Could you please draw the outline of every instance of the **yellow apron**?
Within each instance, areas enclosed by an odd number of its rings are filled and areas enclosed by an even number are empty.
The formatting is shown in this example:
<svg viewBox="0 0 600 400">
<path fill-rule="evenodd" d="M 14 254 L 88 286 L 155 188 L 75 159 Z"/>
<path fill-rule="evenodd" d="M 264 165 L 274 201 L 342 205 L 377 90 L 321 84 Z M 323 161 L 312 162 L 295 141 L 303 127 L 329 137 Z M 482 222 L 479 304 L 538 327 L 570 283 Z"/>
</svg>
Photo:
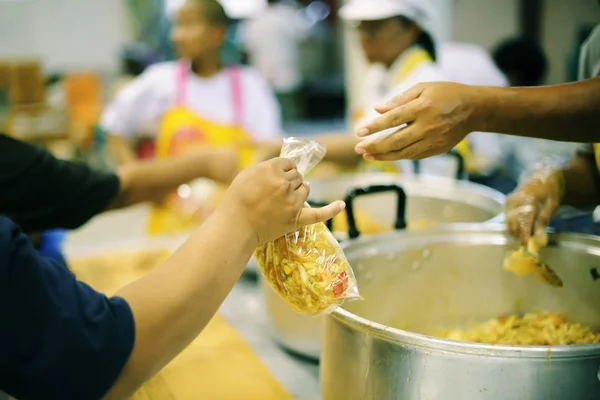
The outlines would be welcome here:
<svg viewBox="0 0 600 400">
<path fill-rule="evenodd" d="M 398 85 L 418 67 L 424 63 L 433 63 L 433 60 L 429 54 L 424 50 L 420 48 L 416 48 L 409 50 L 409 53 L 405 55 L 405 59 L 398 70 L 395 74 L 393 80 L 393 85 Z M 464 139 L 455 147 L 456 151 L 465 159 L 472 153 L 467 139 Z M 392 163 L 378 163 L 377 167 L 381 168 L 385 171 L 392 171 L 397 167 Z M 361 112 L 355 113 L 353 117 L 361 117 L 365 114 L 364 110 Z M 356 123 L 357 119 L 352 122 Z"/>
<path fill-rule="evenodd" d="M 239 156 L 240 168 L 247 166 L 251 161 L 250 135 L 242 129 L 243 117 L 243 109 L 241 75 L 239 67 L 231 67 L 227 69 L 231 85 L 232 104 L 234 111 L 234 121 L 230 124 L 220 124 L 198 115 L 186 107 L 186 90 L 189 66 L 185 61 L 178 64 L 176 80 L 177 94 L 176 105 L 163 115 L 156 141 L 156 157 L 162 160 L 204 147 L 237 147 Z M 177 192 L 171 194 L 160 204 L 154 204 L 151 208 L 148 229 L 150 235 L 183 233 L 197 227 L 214 209 L 225 189 L 224 185 L 219 185 L 208 179 L 199 179 L 190 186 L 181 187 Z M 199 197 L 197 192 L 202 192 Z"/>
<path fill-rule="evenodd" d="M 599 171 L 600 171 L 600 143 L 596 143 L 592 145 L 594 153 L 596 165 Z"/>
</svg>

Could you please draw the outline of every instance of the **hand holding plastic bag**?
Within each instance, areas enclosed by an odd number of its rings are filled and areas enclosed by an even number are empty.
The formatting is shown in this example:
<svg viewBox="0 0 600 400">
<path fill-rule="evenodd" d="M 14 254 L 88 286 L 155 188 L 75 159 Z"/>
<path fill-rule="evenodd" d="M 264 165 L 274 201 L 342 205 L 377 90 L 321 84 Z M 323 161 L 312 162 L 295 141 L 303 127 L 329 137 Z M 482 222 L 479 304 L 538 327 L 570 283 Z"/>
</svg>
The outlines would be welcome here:
<svg viewBox="0 0 600 400">
<path fill-rule="evenodd" d="M 354 274 L 337 241 L 323 223 L 317 223 L 303 228 L 257 248 L 254 255 L 267 282 L 283 300 L 297 312 L 315 315 L 330 312 L 346 300 L 360 298 Z M 285 140 L 281 152 L 281 157 L 290 159 L 296 166 L 298 171 L 303 175 L 319 164 L 325 153 L 325 148 L 314 141 L 305 141 L 292 138 Z"/>
<path fill-rule="evenodd" d="M 507 198 L 505 206 L 506 223 L 509 233 L 514 237 L 519 239 L 522 245 L 526 246 L 532 238 L 542 246 L 546 241 L 546 230 L 551 219 L 560 205 L 564 192 L 564 177 L 559 163 L 546 161 L 536 166 L 522 178 L 519 187 Z"/>
</svg>

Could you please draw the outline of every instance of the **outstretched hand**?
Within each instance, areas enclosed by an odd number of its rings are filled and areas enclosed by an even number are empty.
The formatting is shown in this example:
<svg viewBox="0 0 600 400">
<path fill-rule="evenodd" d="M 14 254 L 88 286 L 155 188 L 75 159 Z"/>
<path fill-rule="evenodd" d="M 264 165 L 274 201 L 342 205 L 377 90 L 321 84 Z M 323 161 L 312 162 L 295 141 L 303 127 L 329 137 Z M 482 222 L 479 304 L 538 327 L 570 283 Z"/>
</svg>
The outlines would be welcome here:
<svg viewBox="0 0 600 400">
<path fill-rule="evenodd" d="M 421 159 L 445 153 L 453 148 L 472 131 L 472 122 L 477 96 L 477 88 L 448 82 L 418 84 L 385 104 L 375 107 L 381 115 L 358 129 L 357 135 L 366 139 L 356 146 L 355 151 L 368 160 L 382 160 Z M 398 131 L 369 141 L 368 137 L 378 132 L 398 126 Z"/>
</svg>

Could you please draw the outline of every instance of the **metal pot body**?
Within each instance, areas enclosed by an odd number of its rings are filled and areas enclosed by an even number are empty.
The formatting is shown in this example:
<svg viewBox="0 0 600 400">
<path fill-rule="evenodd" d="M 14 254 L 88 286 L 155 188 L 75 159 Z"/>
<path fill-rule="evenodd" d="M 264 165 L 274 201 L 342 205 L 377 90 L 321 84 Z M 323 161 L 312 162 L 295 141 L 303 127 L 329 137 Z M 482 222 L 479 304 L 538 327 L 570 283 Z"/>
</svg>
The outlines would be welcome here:
<svg viewBox="0 0 600 400">
<path fill-rule="evenodd" d="M 427 219 L 437 223 L 462 222 L 484 222 L 492 219 L 501 220 L 504 196 L 495 190 L 467 182 L 435 177 L 403 177 L 393 174 L 365 174 L 347 175 L 330 179 L 316 179 L 311 182 L 311 199 L 316 202 L 329 202 L 345 198 L 349 192 L 356 188 L 368 188 L 374 185 L 388 185 L 392 190 L 357 197 L 353 199 L 354 207 L 366 210 L 371 218 L 392 227 L 397 216 L 397 206 L 398 194 L 393 190 L 396 185 L 402 187 L 406 194 L 406 220 L 410 225 L 411 221 Z M 320 356 L 320 343 L 322 324 L 322 318 L 309 317 L 298 314 L 291 309 L 262 281 L 261 287 L 274 338 L 286 348 L 303 356 L 318 360 Z M 335 232 L 339 236 L 344 236 L 345 232 Z"/>
<path fill-rule="evenodd" d="M 397 195 L 393 189 L 396 185 L 402 188 L 406 194 L 406 206 L 405 213 L 407 222 L 426 219 L 436 223 L 472 223 L 489 221 L 497 218 L 502 214 L 505 196 L 499 192 L 478 184 L 446 178 L 427 176 L 404 177 L 396 174 L 372 173 L 368 174 L 350 174 L 327 179 L 317 179 L 310 181 L 311 190 L 310 199 L 319 202 L 329 202 L 346 198 L 347 194 L 353 189 L 362 188 L 368 188 L 374 185 L 389 186 L 390 191 L 364 195 L 354 199 L 355 207 L 365 210 L 369 216 L 378 222 L 392 226 L 397 216 L 396 209 Z"/>
<path fill-rule="evenodd" d="M 454 225 L 425 231 L 399 232 L 361 238 L 345 245 L 345 252 L 356 273 L 360 291 L 365 300 L 346 304 L 325 318 L 321 359 L 322 394 L 324 400 L 357 399 L 482 400 L 486 399 L 503 400 L 525 399 L 536 400 L 559 399 L 595 400 L 600 398 L 600 344 L 544 347 L 528 346 L 497 346 L 451 341 L 428 336 L 447 328 L 464 328 L 508 313 L 538 310 L 565 312 L 570 319 L 600 329 L 600 280 L 598 276 L 600 265 L 600 237 L 564 234 L 553 235 L 549 246 L 540 255 L 563 279 L 565 287 L 557 289 L 541 283 L 532 277 L 520 278 L 502 269 L 505 252 L 514 247 L 505 236 L 501 226 L 490 228 Z"/>
</svg>

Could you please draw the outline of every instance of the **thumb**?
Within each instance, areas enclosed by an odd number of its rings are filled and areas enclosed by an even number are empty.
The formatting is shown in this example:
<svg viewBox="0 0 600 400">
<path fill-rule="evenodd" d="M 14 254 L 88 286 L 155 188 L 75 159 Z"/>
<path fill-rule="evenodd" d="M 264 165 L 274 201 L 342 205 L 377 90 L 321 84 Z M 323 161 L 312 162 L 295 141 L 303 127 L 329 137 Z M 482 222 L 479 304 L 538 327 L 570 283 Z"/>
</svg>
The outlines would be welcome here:
<svg viewBox="0 0 600 400">
<path fill-rule="evenodd" d="M 415 99 L 419 97 L 425 88 L 424 85 L 418 84 L 405 91 L 401 94 L 395 97 L 386 103 L 379 105 L 375 106 L 375 110 L 379 113 L 383 114 L 391 110 L 404 105 Z"/>
<path fill-rule="evenodd" d="M 297 229 L 307 225 L 315 224 L 320 222 L 324 222 L 334 217 L 342 211 L 345 207 L 345 203 L 342 201 L 336 201 L 324 207 L 318 208 L 312 208 L 308 207 L 302 208 L 301 212 L 297 221 Z"/>
</svg>

